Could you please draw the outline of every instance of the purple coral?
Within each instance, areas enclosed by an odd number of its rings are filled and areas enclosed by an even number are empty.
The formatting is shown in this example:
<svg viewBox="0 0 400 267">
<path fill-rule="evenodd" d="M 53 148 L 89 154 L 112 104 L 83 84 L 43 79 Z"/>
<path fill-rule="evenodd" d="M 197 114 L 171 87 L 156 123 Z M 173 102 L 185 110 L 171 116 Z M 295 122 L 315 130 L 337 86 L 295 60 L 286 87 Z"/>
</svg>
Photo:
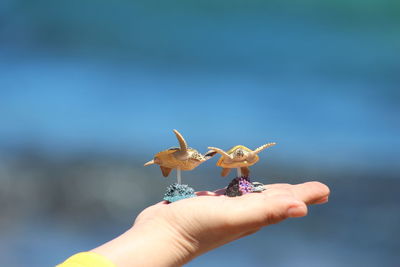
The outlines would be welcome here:
<svg viewBox="0 0 400 267">
<path fill-rule="evenodd" d="M 250 193 L 254 191 L 254 187 L 252 183 L 250 181 L 248 177 L 244 176 L 240 177 L 238 177 L 232 180 L 228 186 L 226 190 L 225 195 L 232 197 L 236 196 L 240 196 L 244 194 Z"/>
<path fill-rule="evenodd" d="M 239 190 L 242 194 L 251 193 L 253 190 L 253 186 L 250 182 L 247 177 L 240 177 L 239 180 Z"/>
</svg>

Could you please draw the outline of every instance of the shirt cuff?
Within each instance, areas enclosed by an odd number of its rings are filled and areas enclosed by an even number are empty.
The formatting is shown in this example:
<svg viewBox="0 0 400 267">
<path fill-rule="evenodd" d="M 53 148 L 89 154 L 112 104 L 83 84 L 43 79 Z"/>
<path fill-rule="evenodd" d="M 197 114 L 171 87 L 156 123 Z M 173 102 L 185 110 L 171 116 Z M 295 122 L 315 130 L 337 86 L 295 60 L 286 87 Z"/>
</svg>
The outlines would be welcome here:
<svg viewBox="0 0 400 267">
<path fill-rule="evenodd" d="M 64 262 L 59 265 L 56 266 L 58 267 L 118 267 L 108 259 L 105 257 L 99 254 L 92 252 L 82 252 L 74 255 L 69 258 Z"/>
</svg>

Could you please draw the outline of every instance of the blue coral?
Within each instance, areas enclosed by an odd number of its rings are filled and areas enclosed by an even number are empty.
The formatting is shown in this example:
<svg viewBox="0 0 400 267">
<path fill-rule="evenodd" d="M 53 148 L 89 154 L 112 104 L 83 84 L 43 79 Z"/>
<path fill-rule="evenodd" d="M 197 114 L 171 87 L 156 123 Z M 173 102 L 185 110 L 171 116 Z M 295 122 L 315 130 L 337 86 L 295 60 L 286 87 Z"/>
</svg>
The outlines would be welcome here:
<svg viewBox="0 0 400 267">
<path fill-rule="evenodd" d="M 188 185 L 173 183 L 175 184 L 169 185 L 167 189 L 163 199 L 170 202 L 174 202 L 183 199 L 189 198 L 196 197 L 194 189 L 188 186 Z"/>
</svg>

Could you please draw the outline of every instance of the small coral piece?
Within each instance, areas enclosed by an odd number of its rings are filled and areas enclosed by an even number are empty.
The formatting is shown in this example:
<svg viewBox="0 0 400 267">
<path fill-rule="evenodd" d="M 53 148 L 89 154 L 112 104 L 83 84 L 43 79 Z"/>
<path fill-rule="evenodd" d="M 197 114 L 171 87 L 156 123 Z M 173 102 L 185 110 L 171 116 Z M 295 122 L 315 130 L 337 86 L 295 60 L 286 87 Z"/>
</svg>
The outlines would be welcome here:
<svg viewBox="0 0 400 267">
<path fill-rule="evenodd" d="M 250 182 L 248 177 L 244 176 L 240 177 L 238 177 L 233 179 L 228 186 L 226 190 L 225 195 L 232 197 L 239 196 L 243 195 L 244 194 L 252 192 L 253 186 Z"/>
<path fill-rule="evenodd" d="M 263 186 L 264 185 L 258 182 L 251 183 L 249 177 L 245 176 L 241 176 L 243 177 L 238 177 L 232 180 L 228 186 L 224 194 L 230 197 L 240 196 L 244 194 L 255 192 L 260 192 L 264 190 Z"/>
<path fill-rule="evenodd" d="M 163 199 L 170 202 L 174 202 L 183 199 L 189 198 L 196 197 L 194 189 L 184 184 L 179 184 L 175 183 L 168 186 L 168 187 L 165 194 Z"/>
<path fill-rule="evenodd" d="M 265 190 L 267 189 L 265 189 L 263 184 L 259 182 L 252 182 L 252 184 L 254 187 L 253 192 L 261 192 Z"/>
</svg>

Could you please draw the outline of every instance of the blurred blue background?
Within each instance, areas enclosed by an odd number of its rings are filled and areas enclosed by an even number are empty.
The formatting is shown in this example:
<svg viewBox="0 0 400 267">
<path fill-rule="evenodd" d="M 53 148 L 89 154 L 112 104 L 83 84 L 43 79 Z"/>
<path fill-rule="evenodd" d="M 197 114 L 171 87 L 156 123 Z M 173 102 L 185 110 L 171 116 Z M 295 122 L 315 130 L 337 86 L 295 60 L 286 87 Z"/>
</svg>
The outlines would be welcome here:
<svg viewBox="0 0 400 267">
<path fill-rule="evenodd" d="M 227 149 L 239 143 L 254 148 L 264 143 L 275 141 L 278 145 L 264 152 L 259 163 L 251 169 L 253 177 L 264 183 L 299 183 L 317 179 L 331 186 L 330 204 L 312 207 L 307 217 L 283 222 L 204 255 L 187 266 L 396 266 L 400 261 L 400 215 L 398 195 L 400 184 L 400 122 L 400 2 L 383 0 L 289 1 L 140 1 L 53 1 L 1 0 L 0 5 L 0 260 L 1 266 L 53 266 L 76 252 L 91 249 L 121 233 L 131 225 L 136 215 L 147 206 L 160 200 L 167 185 L 175 181 L 172 177 L 163 179 L 157 167 L 142 167 L 159 150 L 178 145 L 171 129 L 178 129 L 192 146 L 204 153 L 208 145 Z M 183 180 L 198 190 L 212 190 L 226 186 L 232 177 L 221 179 L 214 158 L 194 171 L 183 173 Z"/>
</svg>

